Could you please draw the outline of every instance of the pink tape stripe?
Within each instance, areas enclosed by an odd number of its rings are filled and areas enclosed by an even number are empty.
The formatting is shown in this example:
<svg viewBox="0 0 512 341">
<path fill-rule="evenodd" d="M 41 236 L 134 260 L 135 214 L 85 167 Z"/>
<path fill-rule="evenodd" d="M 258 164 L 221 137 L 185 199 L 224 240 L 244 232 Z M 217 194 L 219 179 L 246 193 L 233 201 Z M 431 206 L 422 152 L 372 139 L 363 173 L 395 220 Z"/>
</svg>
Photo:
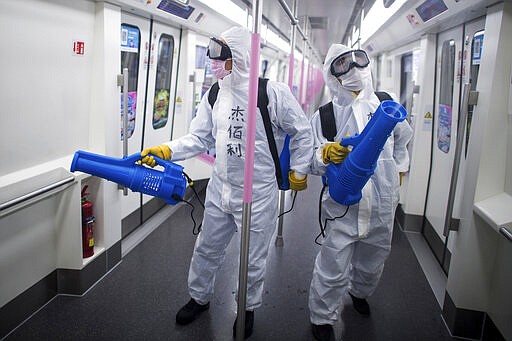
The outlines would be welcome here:
<svg viewBox="0 0 512 341">
<path fill-rule="evenodd" d="M 294 55 L 292 52 L 290 55 L 289 66 L 288 85 L 291 91 L 293 92 L 292 87 L 293 87 L 293 83 L 294 65 Z"/>
<path fill-rule="evenodd" d="M 198 155 L 197 158 L 211 165 L 213 165 L 215 160 L 215 158 L 209 154 L 203 153 Z"/>
<path fill-rule="evenodd" d="M 303 56 L 301 68 L 300 82 L 299 93 L 299 101 L 300 105 L 303 105 L 303 92 L 304 74 L 304 69 L 305 59 L 303 54 Z"/>
<path fill-rule="evenodd" d="M 309 63 L 308 66 L 307 76 L 306 83 L 306 99 L 305 103 L 307 106 L 310 102 L 310 94 L 311 88 L 310 84 L 311 80 L 311 63 Z"/>
<path fill-rule="evenodd" d="M 259 62 L 260 46 L 260 38 L 259 33 L 252 33 L 251 38 L 250 74 L 249 83 L 248 113 L 247 130 L 244 170 L 244 180 L 243 203 L 252 203 L 252 194 L 254 171 L 254 162 L 256 115 L 257 102 L 258 86 Z"/>
</svg>

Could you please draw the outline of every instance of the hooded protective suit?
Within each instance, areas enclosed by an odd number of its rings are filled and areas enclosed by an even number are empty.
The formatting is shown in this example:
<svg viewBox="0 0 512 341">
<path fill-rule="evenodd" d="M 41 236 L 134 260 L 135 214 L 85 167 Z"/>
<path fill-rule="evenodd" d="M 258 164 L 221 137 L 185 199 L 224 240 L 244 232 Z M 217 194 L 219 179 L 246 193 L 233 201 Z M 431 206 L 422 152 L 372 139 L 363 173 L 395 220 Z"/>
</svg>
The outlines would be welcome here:
<svg viewBox="0 0 512 341">
<path fill-rule="evenodd" d="M 188 281 L 190 296 L 200 304 L 205 304 L 212 299 L 216 272 L 224 260 L 225 250 L 234 234 L 242 225 L 242 207 L 247 116 L 249 83 L 250 47 L 250 36 L 248 30 L 236 26 L 220 35 L 232 51 L 232 73 L 219 80 L 219 92 L 213 110 L 208 102 L 208 91 L 203 97 L 199 106 L 196 117 L 192 120 L 188 134 L 166 144 L 172 149 L 172 160 L 180 160 L 192 157 L 215 147 L 216 155 L 213 173 L 207 187 L 202 231 L 197 238 L 191 262 Z M 278 200 L 278 190 L 273 159 L 271 155 L 261 115 L 256 113 L 256 129 L 253 195 L 248 272 L 247 304 L 246 309 L 251 310 L 260 306 L 262 301 L 263 280 L 270 239 L 273 233 L 277 218 Z M 302 174 L 308 173 L 312 156 L 312 139 L 311 127 L 307 118 L 288 88 L 283 84 L 269 81 L 267 87 L 269 102 L 269 113 L 278 151 L 282 149 L 286 134 L 290 135 L 291 169 Z"/>
<path fill-rule="evenodd" d="M 332 324 L 336 321 L 343 295 L 348 289 L 353 296 L 365 298 L 372 294 L 377 285 L 390 250 L 394 216 L 399 197 L 399 172 L 407 171 L 409 162 L 406 146 L 412 135 L 412 130 L 405 120 L 396 126 L 381 152 L 375 172 L 363 189 L 361 202 L 349 208 L 345 217 L 327 222 L 326 237 L 316 259 L 310 289 L 309 298 L 310 320 L 315 325 Z M 337 131 L 335 141 L 339 141 L 348 134 L 352 136 L 362 131 L 369 119 L 369 114 L 374 112 L 381 102 L 374 93 L 369 66 L 362 68 L 355 67 L 341 77 L 344 84 L 350 89 L 360 86 L 361 92 L 357 96 L 351 91 L 346 89 L 330 71 L 330 65 L 336 57 L 350 49 L 342 44 L 333 44 L 328 51 L 323 69 L 325 81 L 331 92 Z M 319 112 L 317 111 L 311 119 L 313 129 L 315 153 L 312 165 L 312 173 L 323 175 L 327 166 L 322 160 L 322 150 L 327 141 L 322 134 Z M 346 207 L 334 201 L 325 190 L 322 200 L 322 218 L 332 218 L 340 216 L 346 211 Z"/>
</svg>

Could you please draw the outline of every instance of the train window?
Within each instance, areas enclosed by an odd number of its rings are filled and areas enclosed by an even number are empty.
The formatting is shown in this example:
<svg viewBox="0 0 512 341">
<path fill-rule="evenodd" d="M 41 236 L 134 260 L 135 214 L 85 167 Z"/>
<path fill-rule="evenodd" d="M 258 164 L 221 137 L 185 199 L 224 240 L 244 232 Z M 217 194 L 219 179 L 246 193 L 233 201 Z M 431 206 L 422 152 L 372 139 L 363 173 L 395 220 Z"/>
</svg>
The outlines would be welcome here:
<svg viewBox="0 0 512 341">
<path fill-rule="evenodd" d="M 207 62 L 206 59 L 206 47 L 198 45 L 196 45 L 196 49 L 195 66 L 196 69 L 204 69 Z"/>
<path fill-rule="evenodd" d="M 445 153 L 448 153 L 450 148 L 451 136 L 452 114 L 454 82 L 455 58 L 455 44 L 454 40 L 448 40 L 443 43 L 441 55 L 440 89 L 439 92 L 439 108 L 437 136 L 437 145 L 439 149 Z"/>
<path fill-rule="evenodd" d="M 172 70 L 174 46 L 174 40 L 172 36 L 163 33 L 160 38 L 158 47 L 157 64 L 155 86 L 155 90 L 153 112 L 153 119 L 152 124 L 154 129 L 158 129 L 163 127 L 167 124 L 168 118 L 171 83 Z"/>
<path fill-rule="evenodd" d="M 476 90 L 477 83 L 483 44 L 484 34 L 484 30 L 475 33 L 472 40 L 471 49 L 471 55 L 470 76 L 471 90 Z M 466 126 L 465 154 L 467 157 L 467 152 L 470 134 L 471 130 L 471 125 L 474 106 L 469 104 L 468 110 L 468 114 Z"/>
<path fill-rule="evenodd" d="M 414 114 L 415 109 L 414 104 L 417 97 L 418 91 L 416 85 L 418 82 L 419 54 L 420 52 L 419 50 L 415 50 L 411 52 L 401 56 L 400 83 L 400 102 L 406 109 L 409 114 L 407 118 L 409 122 Z"/>
<path fill-rule="evenodd" d="M 211 70 L 209 59 L 206 58 L 207 56 L 206 52 L 207 50 L 205 46 L 196 45 L 196 62 L 195 62 L 197 70 L 201 70 L 201 74 L 205 76 L 199 78 L 199 81 L 203 80 L 202 81 L 200 94 L 197 95 L 195 101 L 195 108 L 199 104 L 201 99 L 211 86 L 214 82 L 213 77 Z"/>
<path fill-rule="evenodd" d="M 197 116 L 196 115 L 197 109 L 200 102 L 205 93 L 210 89 L 214 82 L 214 78 L 211 69 L 210 60 L 207 56 L 207 48 L 204 46 L 196 45 L 195 50 L 195 66 L 194 89 L 193 93 L 194 101 L 194 105 L 193 117 Z M 211 157 L 215 157 L 216 153 L 215 148 L 208 149 L 205 153 Z"/>
<path fill-rule="evenodd" d="M 391 78 L 392 76 L 392 64 L 393 66 L 392 60 L 393 59 L 389 58 L 387 60 L 387 71 L 386 76 L 387 78 Z"/>
<path fill-rule="evenodd" d="M 376 89 L 380 89 L 381 87 L 381 82 L 382 74 L 381 76 L 382 66 L 381 67 L 382 59 L 382 55 L 378 55 L 376 62 L 375 69 L 375 80 L 377 80 L 373 83 L 376 85 Z"/>
<path fill-rule="evenodd" d="M 406 109 L 409 113 L 411 112 L 413 91 L 413 86 L 414 82 L 413 77 L 413 53 L 410 53 L 402 55 L 401 60 L 400 86 L 400 102 Z"/>
<path fill-rule="evenodd" d="M 137 96 L 138 73 L 140 50 L 140 32 L 137 27 L 125 24 L 121 24 L 121 73 L 124 68 L 128 68 L 129 73 L 127 94 L 128 98 L 128 138 L 132 137 L 135 127 Z M 123 93 L 121 93 L 121 123 L 123 119 Z M 123 124 L 121 124 L 121 141 L 123 138 L 123 132 L 122 130 Z"/>
</svg>

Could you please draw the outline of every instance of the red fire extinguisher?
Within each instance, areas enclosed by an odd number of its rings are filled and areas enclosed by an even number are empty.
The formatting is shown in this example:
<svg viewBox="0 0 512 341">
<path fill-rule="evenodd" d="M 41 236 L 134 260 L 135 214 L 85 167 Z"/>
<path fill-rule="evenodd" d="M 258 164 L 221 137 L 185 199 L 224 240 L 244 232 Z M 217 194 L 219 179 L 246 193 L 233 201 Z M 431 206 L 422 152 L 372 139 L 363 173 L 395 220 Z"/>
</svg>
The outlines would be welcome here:
<svg viewBox="0 0 512 341">
<path fill-rule="evenodd" d="M 86 191 L 89 186 L 85 185 L 81 192 L 82 221 L 82 238 L 83 254 L 83 258 L 91 257 L 94 253 L 94 228 L 95 218 L 93 215 L 93 206 L 92 202 L 87 200 L 86 195 L 87 195 Z"/>
</svg>

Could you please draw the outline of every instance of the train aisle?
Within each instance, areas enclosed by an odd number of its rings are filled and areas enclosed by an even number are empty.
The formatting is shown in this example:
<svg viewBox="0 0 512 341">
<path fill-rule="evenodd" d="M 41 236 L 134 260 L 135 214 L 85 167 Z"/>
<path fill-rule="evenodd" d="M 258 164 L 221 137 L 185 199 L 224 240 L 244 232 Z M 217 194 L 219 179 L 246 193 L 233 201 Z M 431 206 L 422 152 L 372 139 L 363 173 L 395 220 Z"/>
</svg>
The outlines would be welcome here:
<svg viewBox="0 0 512 341">
<path fill-rule="evenodd" d="M 82 297 L 58 296 L 8 336 L 7 340 L 232 340 L 232 328 L 236 313 L 235 293 L 238 283 L 238 238 L 233 238 L 227 250 L 226 260 L 217 277 L 214 300 L 209 310 L 188 326 L 175 325 L 175 314 L 189 299 L 187 288 L 188 268 L 195 238 L 192 234 L 190 207 L 182 204 L 177 210 L 145 239 L 123 258 L 122 262 Z M 320 177 L 311 176 L 308 190 L 298 194 L 294 210 L 285 216 L 284 231 L 284 247 L 275 247 L 273 237 L 268 261 L 263 306 L 255 311 L 255 329 L 249 340 L 312 340 L 308 315 L 307 299 L 314 259 L 320 247 L 313 242 L 318 232 L 318 200 L 321 184 Z M 395 227 L 392 250 L 377 290 L 369 299 L 372 312 L 371 317 L 361 317 L 354 311 L 349 300 L 335 328 L 337 340 L 451 340 L 441 317 L 441 310 L 404 233 Z M 200 221 L 202 212 L 196 200 L 195 218 Z M 287 194 L 287 207 L 292 202 Z"/>
</svg>

